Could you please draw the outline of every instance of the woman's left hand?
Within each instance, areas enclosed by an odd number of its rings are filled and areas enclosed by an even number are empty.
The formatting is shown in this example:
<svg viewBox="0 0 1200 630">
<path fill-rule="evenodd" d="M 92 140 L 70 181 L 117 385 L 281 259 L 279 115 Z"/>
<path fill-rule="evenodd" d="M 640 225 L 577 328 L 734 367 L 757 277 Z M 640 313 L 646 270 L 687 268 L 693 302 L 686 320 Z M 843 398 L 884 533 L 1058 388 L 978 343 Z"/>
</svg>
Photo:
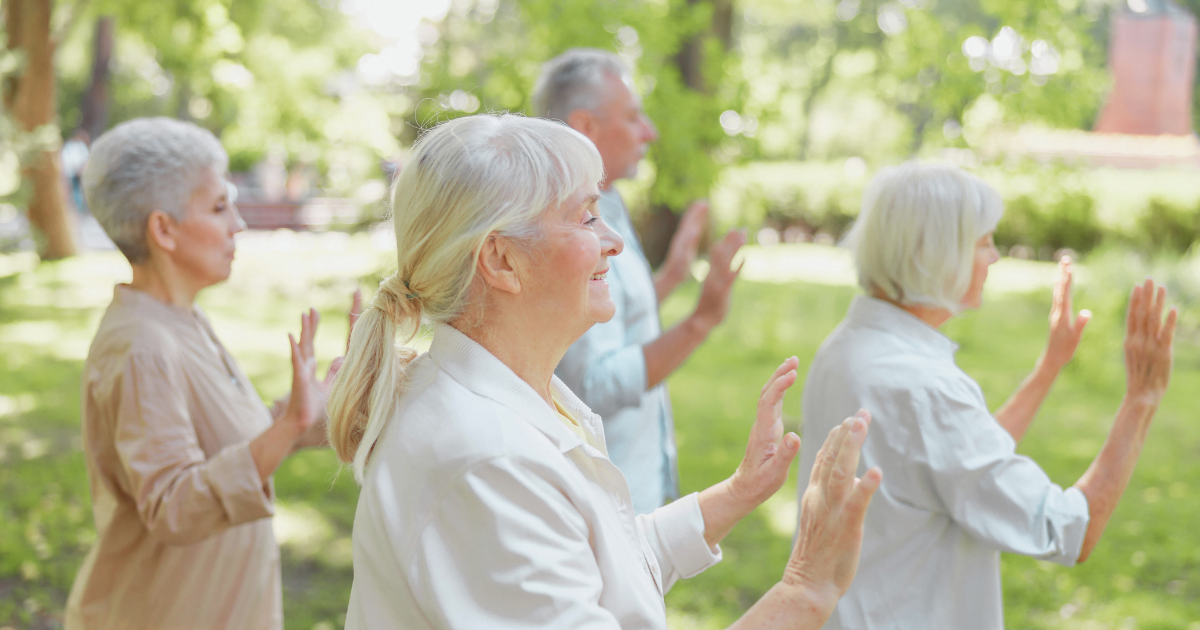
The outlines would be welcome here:
<svg viewBox="0 0 1200 630">
<path fill-rule="evenodd" d="M 1073 264 L 1069 257 L 1064 256 L 1059 263 L 1060 274 L 1055 284 L 1053 304 L 1050 316 L 1050 330 L 1047 345 L 1038 362 L 1043 366 L 1057 373 L 1071 360 L 1079 344 L 1084 328 L 1092 316 L 1086 308 L 1075 315 L 1072 306 Z"/>
<path fill-rule="evenodd" d="M 314 360 L 307 385 L 319 412 L 318 418 L 302 434 L 296 443 L 295 449 L 327 445 L 326 416 L 325 411 L 332 386 L 338 372 L 343 364 L 345 357 L 340 355 L 332 361 L 324 379 L 317 380 Z M 302 328 L 300 350 L 302 355 L 314 358 L 313 339 L 320 314 L 311 309 L 307 315 L 302 315 Z M 356 289 L 352 297 L 352 304 L 348 314 L 349 328 L 347 343 L 348 349 L 353 329 L 361 313 L 361 290 Z M 291 393 L 283 399 L 276 401 L 276 409 L 290 405 Z M 310 332 L 306 338 L 306 320 Z"/>
<path fill-rule="evenodd" d="M 793 356 L 780 365 L 762 390 L 744 458 L 730 480 L 732 493 L 752 506 L 757 506 L 777 492 L 786 480 L 792 462 L 799 450 L 801 440 L 794 432 L 785 434 L 782 418 L 782 400 L 787 389 L 795 383 L 797 377 L 798 358 Z"/>
</svg>

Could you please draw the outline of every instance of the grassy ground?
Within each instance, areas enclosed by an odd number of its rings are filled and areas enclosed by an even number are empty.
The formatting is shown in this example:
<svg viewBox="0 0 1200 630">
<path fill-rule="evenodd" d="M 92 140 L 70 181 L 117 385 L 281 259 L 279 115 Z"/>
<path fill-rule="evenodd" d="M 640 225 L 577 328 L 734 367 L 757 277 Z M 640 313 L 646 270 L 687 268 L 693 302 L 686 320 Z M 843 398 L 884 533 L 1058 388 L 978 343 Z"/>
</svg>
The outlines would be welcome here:
<svg viewBox="0 0 1200 630">
<path fill-rule="evenodd" d="M 0 257 L 0 628 L 56 628 L 74 574 L 94 537 L 78 424 L 81 362 L 113 285 L 129 273 L 117 255 L 104 254 L 33 268 L 28 259 Z M 1014 628 L 1185 628 L 1200 620 L 1200 533 L 1188 526 L 1200 518 L 1200 428 L 1194 420 L 1200 377 L 1200 350 L 1192 340 L 1178 346 L 1176 374 L 1130 489 L 1089 562 L 1073 570 L 1006 555 L 1003 566 L 1008 626 Z M 676 415 L 684 491 L 697 490 L 728 475 L 739 461 L 761 383 L 785 356 L 796 353 L 805 367 L 821 340 L 839 322 L 855 290 L 845 285 L 844 257 L 808 248 L 753 251 L 729 319 L 670 382 Z M 346 331 L 340 311 L 355 283 L 370 288 L 388 265 L 385 242 L 373 249 L 365 238 L 256 236 L 243 242 L 232 281 L 205 293 L 201 299 L 217 330 L 267 400 L 287 388 L 285 332 L 299 328 L 295 316 L 310 303 L 325 316 L 317 351 L 326 361 L 338 353 Z M 288 459 L 275 478 L 280 503 L 275 526 L 283 547 L 286 627 L 301 630 L 341 627 L 351 579 L 349 538 L 357 492 L 349 475 L 339 475 L 331 453 L 314 451 Z M 1069 366 L 1020 448 L 1067 486 L 1081 474 L 1100 444 L 1123 388 L 1120 354 L 1120 292 L 1093 290 L 1080 296 L 1080 304 L 1097 312 L 1075 363 Z M 1041 348 L 1048 300 L 1046 268 L 1006 261 L 996 271 L 984 309 L 949 323 L 946 332 L 960 344 L 959 363 L 980 382 L 994 407 L 1019 383 Z M 723 628 L 779 578 L 789 550 L 796 509 L 794 484 L 790 484 L 737 528 L 724 545 L 726 561 L 698 577 L 678 584 L 666 600 L 674 628 Z M 694 303 L 697 286 L 691 282 L 665 304 L 664 319 L 677 319 Z M 792 391 L 784 408 L 794 426 L 799 426 L 800 391 Z"/>
</svg>

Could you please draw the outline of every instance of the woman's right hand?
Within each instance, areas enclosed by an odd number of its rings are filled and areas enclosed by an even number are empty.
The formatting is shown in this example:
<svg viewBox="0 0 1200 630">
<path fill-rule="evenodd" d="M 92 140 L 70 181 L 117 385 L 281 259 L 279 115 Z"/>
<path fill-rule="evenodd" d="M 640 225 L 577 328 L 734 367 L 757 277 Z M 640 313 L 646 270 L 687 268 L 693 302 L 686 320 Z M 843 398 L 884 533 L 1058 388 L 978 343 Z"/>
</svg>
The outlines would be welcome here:
<svg viewBox="0 0 1200 630">
<path fill-rule="evenodd" d="M 862 542 L 863 524 L 867 508 L 882 479 L 882 472 L 877 468 L 872 468 L 860 479 L 855 477 L 861 448 L 866 437 L 871 416 L 865 411 L 861 411 L 832 430 L 817 455 L 809 484 L 801 500 L 800 526 L 794 549 L 785 570 L 783 584 L 802 588 L 812 598 L 831 609 L 849 587 L 856 573 Z"/>
<path fill-rule="evenodd" d="M 1148 279 L 1141 285 L 1136 285 L 1133 289 L 1127 312 L 1127 332 L 1124 345 L 1127 382 L 1127 396 L 1145 403 L 1157 404 L 1165 393 L 1168 385 L 1173 361 L 1172 345 L 1178 314 L 1175 308 L 1171 308 L 1164 323 L 1163 316 L 1167 293 L 1165 287 L 1156 288 L 1153 280 Z"/>
</svg>

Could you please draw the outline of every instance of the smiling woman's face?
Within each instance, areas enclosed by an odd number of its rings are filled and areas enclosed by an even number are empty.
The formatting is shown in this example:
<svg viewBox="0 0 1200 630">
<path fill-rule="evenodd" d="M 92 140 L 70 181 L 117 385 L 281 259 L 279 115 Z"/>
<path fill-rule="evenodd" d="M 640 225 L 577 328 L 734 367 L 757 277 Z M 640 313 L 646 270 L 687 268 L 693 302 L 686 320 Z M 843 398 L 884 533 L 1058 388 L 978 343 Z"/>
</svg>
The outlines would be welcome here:
<svg viewBox="0 0 1200 630">
<path fill-rule="evenodd" d="M 615 310 L 606 279 L 610 258 L 623 250 L 623 240 L 600 219 L 597 204 L 599 198 L 597 186 L 591 185 L 578 190 L 559 206 L 550 208 L 542 217 L 541 226 L 543 239 L 529 256 L 529 274 L 522 280 L 523 290 L 530 290 L 540 308 L 544 308 L 554 321 L 578 336 L 596 323 L 605 322 L 613 317 Z"/>
</svg>

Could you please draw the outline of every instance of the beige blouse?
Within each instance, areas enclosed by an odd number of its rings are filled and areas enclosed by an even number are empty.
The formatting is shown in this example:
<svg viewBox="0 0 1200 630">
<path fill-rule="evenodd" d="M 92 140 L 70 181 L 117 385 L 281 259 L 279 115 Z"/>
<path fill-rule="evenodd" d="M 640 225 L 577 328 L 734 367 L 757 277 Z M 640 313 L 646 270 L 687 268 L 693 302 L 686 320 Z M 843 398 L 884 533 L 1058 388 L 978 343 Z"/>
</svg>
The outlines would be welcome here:
<svg viewBox="0 0 1200 630">
<path fill-rule="evenodd" d="M 249 441 L 271 426 L 271 415 L 227 350 L 220 344 L 201 310 L 172 307 L 128 286 L 118 284 L 89 351 L 82 380 L 83 434 L 98 539 L 77 575 L 67 604 L 66 629 L 270 629 L 282 627 L 280 559 L 272 528 L 273 486 L 261 482 L 249 451 Z"/>
</svg>

